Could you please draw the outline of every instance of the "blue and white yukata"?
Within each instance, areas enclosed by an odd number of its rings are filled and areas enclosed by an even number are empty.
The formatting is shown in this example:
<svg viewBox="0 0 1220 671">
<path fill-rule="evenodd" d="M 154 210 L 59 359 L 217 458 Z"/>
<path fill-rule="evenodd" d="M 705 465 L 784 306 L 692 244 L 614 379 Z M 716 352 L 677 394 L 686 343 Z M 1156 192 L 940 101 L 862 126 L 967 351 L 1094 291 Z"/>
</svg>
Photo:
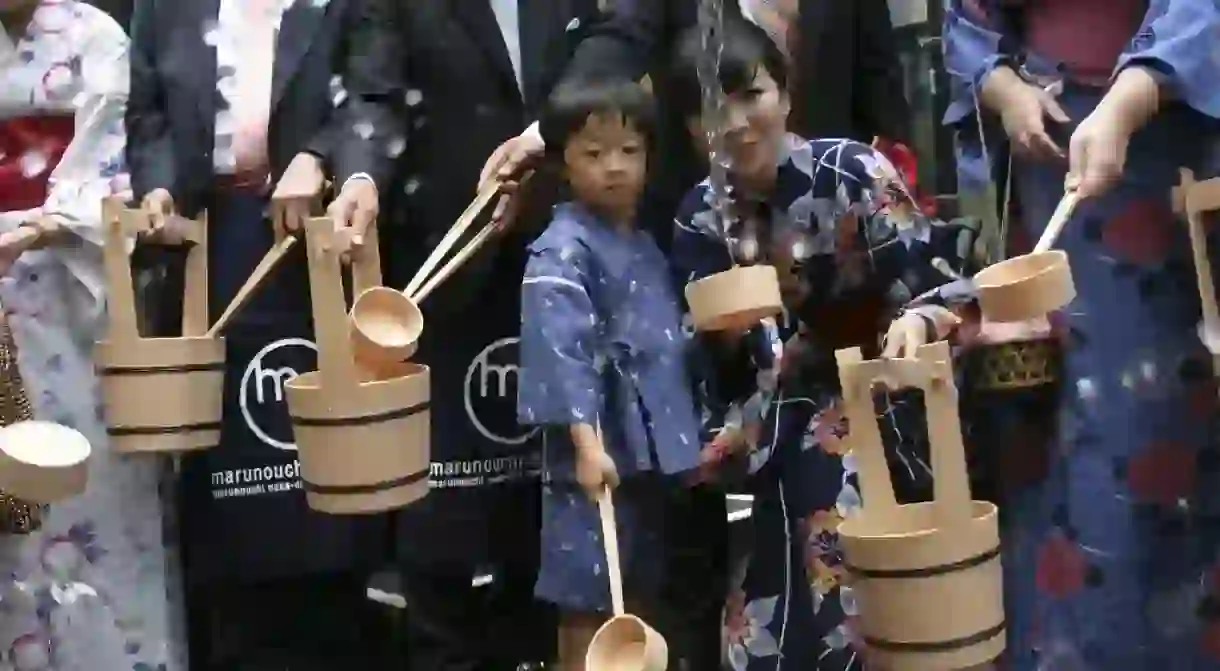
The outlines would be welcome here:
<svg viewBox="0 0 1220 671">
<path fill-rule="evenodd" d="M 676 220 L 672 259 L 681 280 L 692 281 L 730 268 L 743 236 L 741 222 L 754 221 L 760 259 L 777 267 L 787 312 L 784 324 L 765 323 L 747 334 L 739 352 L 716 351 L 714 337 L 700 337 L 715 363 L 702 387 L 711 422 L 741 425 L 758 438 L 751 454 L 754 536 L 754 552 L 740 588 L 730 594 L 725 626 L 731 665 L 737 671 L 779 669 L 837 671 L 863 668 L 862 647 L 850 624 L 856 609 L 838 546 L 837 524 L 861 505 L 853 460 L 847 449 L 834 350 L 858 345 L 875 354 L 879 339 L 898 310 L 914 298 L 951 280 L 934 265 L 960 273 L 977 234 L 965 221 L 940 222 L 916 212 L 904 219 L 891 208 L 894 198 L 910 199 L 895 169 L 884 156 L 858 141 L 830 139 L 808 141 L 789 135 L 781 153 L 774 191 L 755 202 L 745 193 L 735 194 L 735 223 L 725 235 L 715 221 L 709 184 L 698 185 L 685 199 Z M 879 419 L 897 492 L 905 500 L 924 499 L 931 489 L 926 430 L 919 391 L 905 391 L 877 397 Z"/>
<path fill-rule="evenodd" d="M 1214 120 L 1220 118 L 1220 6 L 1211 0 L 1149 0 L 1141 24 L 1114 65 L 1115 74 L 1129 66 L 1147 67 L 1174 92 L 1174 100 L 1131 140 L 1122 180 L 1107 195 L 1080 205 L 1056 245 L 1069 254 L 1078 295 L 1062 316 L 1068 330 L 1059 426 L 1044 478 L 1009 493 L 1003 508 L 1010 670 L 1049 669 L 1123 671 L 1220 669 L 1220 481 L 1220 448 L 1216 440 L 1216 395 L 1210 361 L 1196 334 L 1199 308 L 1185 225 L 1174 218 L 1169 197 L 1180 167 L 1203 168 L 1216 137 Z M 943 35 L 947 67 L 954 82 L 946 121 L 958 131 L 959 181 L 964 189 L 993 178 L 987 158 L 1002 156 L 1003 134 L 995 117 L 985 113 L 979 133 L 977 87 L 994 68 L 1007 63 L 1036 85 L 1062 88 L 1058 100 L 1072 122 L 1047 128 L 1061 146 L 1100 101 L 1106 89 L 1075 79 L 1065 66 L 1027 48 L 1019 26 L 1035 8 L 1033 2 L 947 1 Z M 1036 240 L 1061 196 L 1066 164 L 1013 159 L 1012 178 L 1021 214 L 1015 233 Z"/>
<path fill-rule="evenodd" d="M 521 423 L 544 426 L 542 548 L 536 595 L 567 610 L 582 612 L 609 611 L 609 590 L 598 510 L 575 480 L 575 448 L 569 436 L 570 424 L 600 425 L 605 446 L 622 480 L 614 495 L 627 598 L 649 599 L 660 589 L 667 558 L 663 551 L 670 493 L 683 487 L 681 475 L 697 467 L 700 448 L 699 424 L 688 361 L 689 342 L 681 327 L 681 310 L 666 260 L 648 232 L 617 230 L 578 203 L 558 205 L 548 229 L 531 245 L 523 283 L 518 412 Z"/>
</svg>

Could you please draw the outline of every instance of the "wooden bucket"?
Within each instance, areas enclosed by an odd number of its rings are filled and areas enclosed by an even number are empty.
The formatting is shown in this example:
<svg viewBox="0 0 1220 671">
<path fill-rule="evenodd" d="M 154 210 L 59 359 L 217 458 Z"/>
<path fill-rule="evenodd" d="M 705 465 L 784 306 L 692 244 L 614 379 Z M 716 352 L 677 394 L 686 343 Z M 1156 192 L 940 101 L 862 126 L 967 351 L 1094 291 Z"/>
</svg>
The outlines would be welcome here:
<svg viewBox="0 0 1220 671">
<path fill-rule="evenodd" d="M 286 396 L 301 466 L 301 477 L 308 504 L 312 509 L 331 514 L 373 514 L 401 508 L 425 496 L 429 488 L 430 460 L 430 368 L 409 362 L 379 362 L 375 370 L 359 367 L 354 356 L 345 301 L 340 256 L 352 250 L 348 231 L 335 232 L 329 218 L 315 218 L 306 222 L 306 239 L 315 335 L 318 353 L 318 370 L 306 373 L 285 384 Z M 377 231 L 370 226 L 361 249 L 352 255 L 353 296 L 381 283 Z"/>
<path fill-rule="evenodd" d="M 99 369 L 104 415 L 114 451 L 121 453 L 174 453 L 212 448 L 220 440 L 225 354 L 224 339 L 208 336 L 207 271 L 207 214 L 194 221 L 181 219 L 190 248 L 186 262 L 181 338 L 142 338 L 138 332 L 134 290 L 128 252 L 129 242 L 136 234 L 149 228 L 150 216 L 140 210 L 127 208 L 121 201 L 110 199 L 103 205 L 105 222 L 104 258 L 108 295 L 109 332 L 106 340 L 97 343 L 95 352 Z"/>
<path fill-rule="evenodd" d="M 864 360 L 858 348 L 838 351 L 836 355 L 850 429 L 848 437 L 858 469 L 863 508 L 839 526 L 840 541 L 858 603 L 860 631 L 879 668 L 895 671 L 944 671 L 982 665 L 998 657 L 1006 647 L 1006 636 L 997 506 L 971 498 L 957 406 L 958 400 L 946 342 L 921 347 L 914 359 Z M 871 390 L 878 381 L 890 388 L 917 387 L 924 391 L 935 494 L 933 502 L 902 505 L 897 504 L 877 424 Z"/>
</svg>

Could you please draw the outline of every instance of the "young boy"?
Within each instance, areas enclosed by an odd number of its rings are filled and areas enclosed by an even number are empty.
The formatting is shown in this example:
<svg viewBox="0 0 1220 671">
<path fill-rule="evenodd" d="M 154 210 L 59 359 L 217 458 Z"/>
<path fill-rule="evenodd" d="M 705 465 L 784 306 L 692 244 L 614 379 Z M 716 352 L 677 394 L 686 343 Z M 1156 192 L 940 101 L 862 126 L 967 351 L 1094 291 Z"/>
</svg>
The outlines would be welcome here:
<svg viewBox="0 0 1220 671">
<path fill-rule="evenodd" d="M 840 671 L 862 667 L 860 637 L 848 625 L 855 607 L 850 587 L 839 583 L 844 571 L 837 541 L 837 523 L 861 504 L 852 461 L 846 454 L 834 351 L 858 345 L 875 353 L 886 324 L 897 314 L 885 352 L 895 354 L 946 332 L 956 319 L 937 305 L 904 310 L 910 299 L 951 280 L 937 266 L 960 272 L 973 235 L 965 226 L 931 221 L 915 208 L 895 169 L 885 157 L 865 144 L 841 139 L 805 140 L 785 133 L 789 104 L 784 56 L 760 28 L 732 20 L 725 25 L 718 77 L 727 97 L 719 129 L 701 114 L 698 68 L 703 48 L 697 29 L 682 37 L 673 66 L 673 93 L 697 142 L 707 129 L 723 132 L 732 200 L 726 227 L 714 216 L 710 183 L 699 184 L 684 200 L 676 218 L 671 260 L 684 283 L 729 269 L 733 263 L 771 263 L 779 273 L 791 338 L 778 357 L 771 356 L 774 326 L 766 323 L 739 337 L 720 333 L 698 338 L 719 364 L 708 382 L 716 415 L 741 418 L 744 428 L 731 448 L 749 450 L 755 471 L 754 552 L 741 589 L 731 594 L 725 622 L 731 660 L 738 671 L 782 668 Z M 899 491 L 908 498 L 921 496 L 931 479 L 926 456 L 926 432 L 919 404 L 900 392 L 882 400 L 880 418 Z"/>
<path fill-rule="evenodd" d="M 596 500 L 605 487 L 613 488 L 628 610 L 662 628 L 658 594 L 664 582 L 666 523 L 674 518 L 671 507 L 680 497 L 685 474 L 697 467 L 700 453 L 699 425 L 686 362 L 688 342 L 682 331 L 680 306 L 665 259 L 649 234 L 637 228 L 636 205 L 645 183 L 647 156 L 653 134 L 652 102 L 645 90 L 632 82 L 570 83 L 558 89 L 540 126 L 549 147 L 562 156 L 563 171 L 574 201 L 557 206 L 548 229 L 531 245 L 522 290 L 521 366 L 518 407 L 520 422 L 545 426 L 542 546 L 537 595 L 562 609 L 559 646 L 561 669 L 581 671 L 589 641 L 610 610 L 608 575 Z"/>
</svg>

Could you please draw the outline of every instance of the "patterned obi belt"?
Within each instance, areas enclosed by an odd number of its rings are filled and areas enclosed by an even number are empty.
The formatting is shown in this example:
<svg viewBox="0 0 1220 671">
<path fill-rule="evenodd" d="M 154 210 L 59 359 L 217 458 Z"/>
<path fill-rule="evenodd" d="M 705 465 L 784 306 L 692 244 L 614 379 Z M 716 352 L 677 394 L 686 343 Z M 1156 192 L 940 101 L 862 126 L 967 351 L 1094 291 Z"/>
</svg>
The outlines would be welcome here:
<svg viewBox="0 0 1220 671">
<path fill-rule="evenodd" d="M 17 117 L 0 120 L 0 212 L 26 210 L 41 207 L 46 201 L 50 175 L 74 137 L 74 117 L 70 115 L 40 115 L 36 116 Z"/>
</svg>

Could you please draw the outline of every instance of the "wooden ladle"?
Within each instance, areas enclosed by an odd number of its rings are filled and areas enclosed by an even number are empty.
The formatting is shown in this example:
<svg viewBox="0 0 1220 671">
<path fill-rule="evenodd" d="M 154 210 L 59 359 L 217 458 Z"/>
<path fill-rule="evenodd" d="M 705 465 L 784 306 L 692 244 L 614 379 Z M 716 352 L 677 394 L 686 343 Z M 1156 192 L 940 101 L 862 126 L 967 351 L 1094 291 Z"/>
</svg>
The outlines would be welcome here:
<svg viewBox="0 0 1220 671">
<path fill-rule="evenodd" d="M 498 181 L 486 184 L 428 257 L 404 290 L 399 291 L 386 287 L 372 287 L 357 295 L 349 316 L 351 336 L 356 358 L 364 363 L 379 364 L 404 361 L 414 354 L 424 326 L 424 317 L 418 305 L 482 247 L 499 228 L 490 224 L 481 229 L 438 270 L 438 266 L 500 191 Z"/>
<path fill-rule="evenodd" d="M 1080 201 L 1080 196 L 1070 189 L 1064 195 L 1031 253 L 994 264 L 977 273 L 973 279 L 977 292 L 981 311 L 987 320 L 997 322 L 1017 322 L 1037 318 L 1064 307 L 1075 298 L 1076 292 L 1067 253 L 1051 249 Z"/>
</svg>

